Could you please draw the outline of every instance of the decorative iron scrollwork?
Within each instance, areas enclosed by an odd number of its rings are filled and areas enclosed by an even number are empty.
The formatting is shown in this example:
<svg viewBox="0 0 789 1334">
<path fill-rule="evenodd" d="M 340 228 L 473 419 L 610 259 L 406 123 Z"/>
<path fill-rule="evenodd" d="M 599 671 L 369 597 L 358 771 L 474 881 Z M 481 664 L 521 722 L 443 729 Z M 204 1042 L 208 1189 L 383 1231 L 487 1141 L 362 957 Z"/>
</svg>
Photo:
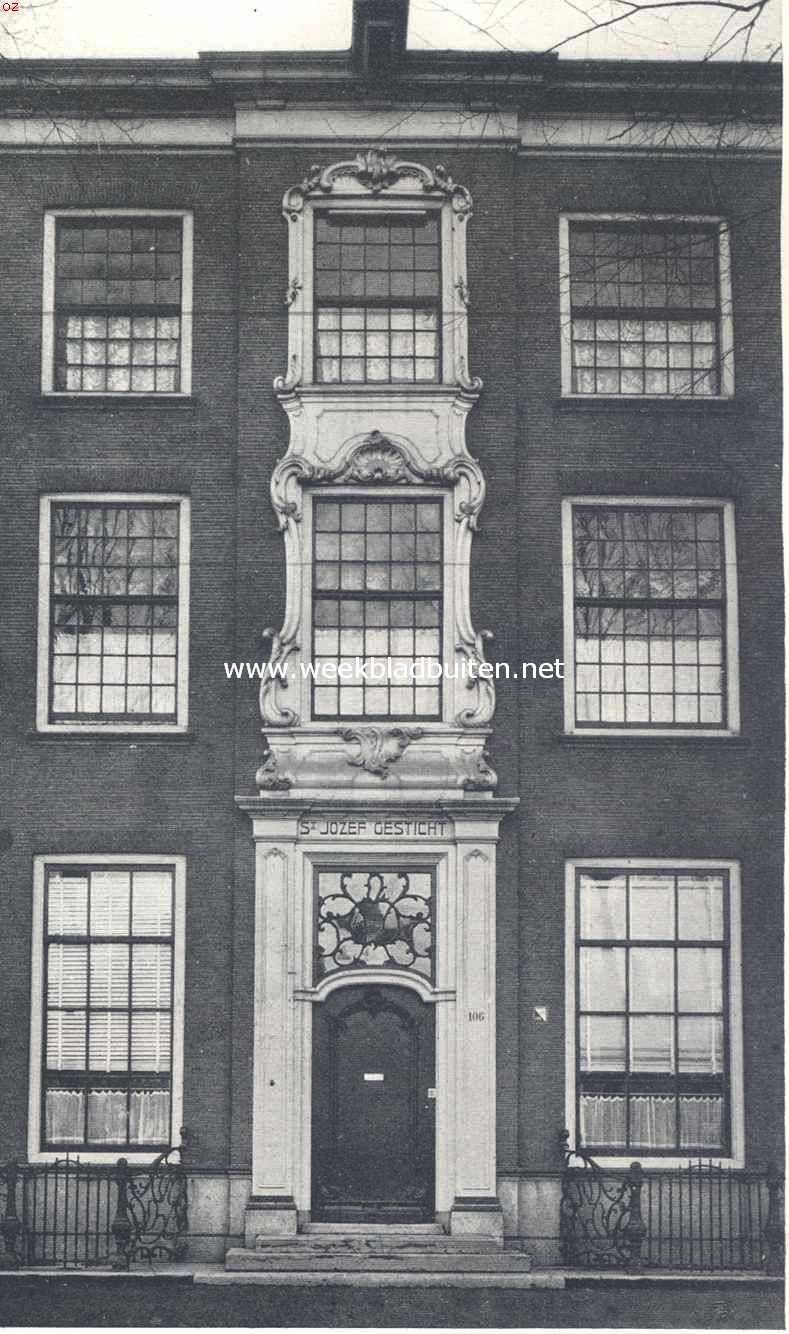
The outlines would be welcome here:
<svg viewBox="0 0 789 1334">
<path fill-rule="evenodd" d="M 432 971 L 432 878 L 429 872 L 338 872 L 322 871 L 318 878 L 318 914 L 317 971 L 319 977 L 349 967 L 410 969 L 428 977 Z"/>
</svg>

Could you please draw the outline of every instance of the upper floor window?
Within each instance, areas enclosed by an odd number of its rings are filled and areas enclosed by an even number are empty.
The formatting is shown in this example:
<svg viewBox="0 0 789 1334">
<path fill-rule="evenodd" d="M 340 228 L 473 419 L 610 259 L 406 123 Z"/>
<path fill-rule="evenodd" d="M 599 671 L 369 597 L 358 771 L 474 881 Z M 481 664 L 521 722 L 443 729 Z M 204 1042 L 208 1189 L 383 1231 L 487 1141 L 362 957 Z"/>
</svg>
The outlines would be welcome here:
<svg viewBox="0 0 789 1334">
<path fill-rule="evenodd" d="M 186 394 L 190 392 L 191 330 L 192 216 L 184 213 L 92 212 L 50 212 L 45 218 L 44 315 L 42 383 L 44 392 L 71 394 Z"/>
<path fill-rule="evenodd" d="M 313 653 L 316 674 L 313 689 L 313 718 L 441 719 L 440 671 L 443 612 L 443 567 L 442 502 L 436 499 L 384 499 L 369 496 L 339 497 L 314 498 Z"/>
<path fill-rule="evenodd" d="M 34 1002 L 31 1061 L 31 1151 L 158 1152 L 171 1145 L 180 1122 L 183 961 L 183 866 L 180 858 L 92 858 L 36 859 L 35 928 L 33 968 Z"/>
<path fill-rule="evenodd" d="M 708 398 L 732 395 L 733 381 L 728 227 L 718 220 L 632 217 L 566 217 L 561 222 L 563 391 L 572 395 Z"/>
<path fill-rule="evenodd" d="M 436 382 L 439 376 L 440 276 L 440 214 L 383 213 L 378 217 L 315 211 L 315 238 L 316 380 L 329 383 L 393 383 Z"/>
<path fill-rule="evenodd" d="M 732 504 L 700 501 L 621 501 L 597 499 L 564 501 L 565 565 L 565 652 L 566 730 L 582 733 L 621 729 L 637 732 L 734 732 L 738 731 L 736 560 L 734 550 L 734 521 Z"/>
<path fill-rule="evenodd" d="M 575 943 L 567 996 L 574 997 L 571 1027 L 576 1063 L 567 1083 L 576 1089 L 571 1122 L 575 1129 L 575 1143 L 599 1155 L 735 1154 L 740 1151 L 741 1047 L 740 1027 L 739 902 L 736 865 L 578 862 L 568 866 L 568 920 Z"/>
<path fill-rule="evenodd" d="M 323 386 L 326 392 L 349 385 L 367 387 L 373 392 L 409 385 L 426 393 L 441 386 L 476 396 L 482 384 L 469 374 L 467 339 L 469 293 L 466 268 L 466 230 L 472 211 L 471 196 L 438 165 L 431 169 L 419 163 L 399 159 L 395 153 L 369 148 L 354 158 L 311 169 L 304 179 L 286 191 L 282 205 L 289 229 L 289 278 L 286 295 L 289 317 L 287 372 L 274 380 L 275 391 L 287 395 L 303 386 Z"/>
<path fill-rule="evenodd" d="M 46 730 L 90 724 L 124 730 L 146 724 L 171 730 L 185 725 L 188 594 L 188 502 L 182 498 L 145 496 L 61 496 L 42 500 L 39 691 L 39 727 Z"/>
</svg>

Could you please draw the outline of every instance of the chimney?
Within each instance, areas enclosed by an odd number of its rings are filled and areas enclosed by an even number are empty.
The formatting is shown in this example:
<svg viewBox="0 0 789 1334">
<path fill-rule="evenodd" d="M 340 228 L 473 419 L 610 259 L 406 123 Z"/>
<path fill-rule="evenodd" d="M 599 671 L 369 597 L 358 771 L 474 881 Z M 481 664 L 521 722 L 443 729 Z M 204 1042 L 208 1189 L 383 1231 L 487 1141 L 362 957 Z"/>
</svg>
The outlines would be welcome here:
<svg viewBox="0 0 789 1334">
<path fill-rule="evenodd" d="M 353 11 L 352 58 L 357 71 L 370 81 L 386 81 L 396 77 L 405 53 L 406 46 L 409 0 L 354 0 Z"/>
</svg>

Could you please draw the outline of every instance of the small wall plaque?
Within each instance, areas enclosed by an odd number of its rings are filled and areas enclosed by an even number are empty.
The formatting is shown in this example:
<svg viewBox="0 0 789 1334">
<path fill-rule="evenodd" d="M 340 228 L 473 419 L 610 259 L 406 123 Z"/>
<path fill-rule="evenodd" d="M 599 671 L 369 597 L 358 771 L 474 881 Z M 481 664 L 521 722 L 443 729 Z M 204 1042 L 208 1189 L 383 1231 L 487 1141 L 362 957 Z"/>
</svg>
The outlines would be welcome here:
<svg viewBox="0 0 789 1334">
<path fill-rule="evenodd" d="M 368 1072 L 363 1073 L 363 1080 L 366 1082 L 384 1082 L 384 1073 Z"/>
</svg>

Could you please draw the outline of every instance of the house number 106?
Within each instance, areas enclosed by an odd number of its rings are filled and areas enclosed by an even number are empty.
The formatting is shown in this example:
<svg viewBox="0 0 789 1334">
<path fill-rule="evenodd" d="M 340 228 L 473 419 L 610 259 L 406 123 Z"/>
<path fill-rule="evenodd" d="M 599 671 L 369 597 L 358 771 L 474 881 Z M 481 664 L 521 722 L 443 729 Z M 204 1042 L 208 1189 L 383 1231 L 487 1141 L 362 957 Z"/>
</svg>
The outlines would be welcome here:
<svg viewBox="0 0 789 1334">
<path fill-rule="evenodd" d="M 484 1010 L 470 1010 L 468 1013 L 468 1020 L 471 1022 L 484 1022 L 486 1017 Z"/>
</svg>

